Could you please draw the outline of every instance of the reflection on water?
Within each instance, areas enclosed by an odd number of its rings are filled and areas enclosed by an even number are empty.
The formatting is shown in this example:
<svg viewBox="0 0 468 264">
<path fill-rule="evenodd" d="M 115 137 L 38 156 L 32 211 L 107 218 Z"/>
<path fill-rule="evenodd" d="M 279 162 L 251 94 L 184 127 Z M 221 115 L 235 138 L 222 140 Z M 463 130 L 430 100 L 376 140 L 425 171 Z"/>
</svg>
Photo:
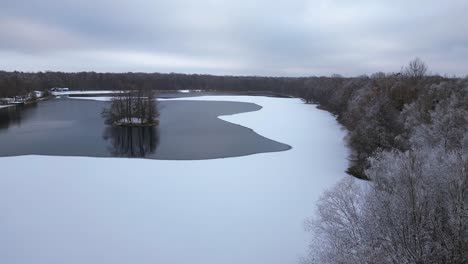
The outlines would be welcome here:
<svg viewBox="0 0 468 264">
<path fill-rule="evenodd" d="M 289 146 L 266 138 L 259 135 L 247 128 L 221 120 L 218 116 L 259 110 L 260 106 L 252 104 L 234 102 L 172 101 L 163 101 L 159 102 L 160 118 L 160 125 L 156 127 L 107 127 L 101 115 L 103 108 L 109 106 L 108 102 L 62 98 L 41 101 L 36 105 L 19 106 L 0 109 L 0 157 L 24 155 L 82 156 L 95 157 L 128 157 L 170 160 L 193 160 L 234 157 L 259 153 L 289 150 Z"/>
<path fill-rule="evenodd" d="M 159 143 L 159 131 L 157 127 L 125 127 L 109 126 L 105 128 L 103 135 L 103 139 L 110 143 L 108 149 L 113 156 L 124 157 L 146 157 L 146 156 L 154 153 Z"/>
<path fill-rule="evenodd" d="M 17 109 L 16 111 L 16 107 L 8 107 L 10 108 L 6 108 L 0 109 L 0 129 L 4 128 L 8 128 L 11 124 L 15 122 L 19 122 L 21 118 L 20 113 Z"/>
<path fill-rule="evenodd" d="M 24 110 L 37 107 L 37 103 L 29 103 L 31 104 L 14 106 L 0 109 L 0 129 L 7 128 L 8 128 L 12 125 L 19 124 L 21 124 L 22 116 Z"/>
</svg>

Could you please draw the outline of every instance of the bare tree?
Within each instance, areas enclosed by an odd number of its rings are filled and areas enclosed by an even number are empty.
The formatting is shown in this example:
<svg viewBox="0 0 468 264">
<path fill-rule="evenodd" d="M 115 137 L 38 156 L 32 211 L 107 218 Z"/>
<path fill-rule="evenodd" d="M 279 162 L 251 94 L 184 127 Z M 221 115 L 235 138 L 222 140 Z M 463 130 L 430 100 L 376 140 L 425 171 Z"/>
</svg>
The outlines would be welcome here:
<svg viewBox="0 0 468 264">
<path fill-rule="evenodd" d="M 312 242 L 310 246 L 311 253 L 309 257 L 309 262 L 316 263 L 361 263 L 363 252 L 365 240 L 363 225 L 362 191 L 360 186 L 356 183 L 356 179 L 350 177 L 342 180 L 332 189 L 325 192 L 317 203 L 318 214 L 317 218 L 311 219 L 306 222 L 306 226 L 313 234 Z"/>
<path fill-rule="evenodd" d="M 416 58 L 409 62 L 408 66 L 404 67 L 403 74 L 410 77 L 414 79 L 420 79 L 425 76 L 426 72 L 427 74 L 427 69 L 428 69 L 426 65 L 421 59 L 417 58 Z"/>
<path fill-rule="evenodd" d="M 123 92 L 119 94 L 112 99 L 110 107 L 103 110 L 102 115 L 105 119 L 106 124 L 111 125 L 117 125 L 134 126 L 138 125 L 143 126 L 150 126 L 158 124 L 159 113 L 157 107 L 157 100 L 153 90 L 146 90 L 140 89 L 133 92 Z"/>
</svg>

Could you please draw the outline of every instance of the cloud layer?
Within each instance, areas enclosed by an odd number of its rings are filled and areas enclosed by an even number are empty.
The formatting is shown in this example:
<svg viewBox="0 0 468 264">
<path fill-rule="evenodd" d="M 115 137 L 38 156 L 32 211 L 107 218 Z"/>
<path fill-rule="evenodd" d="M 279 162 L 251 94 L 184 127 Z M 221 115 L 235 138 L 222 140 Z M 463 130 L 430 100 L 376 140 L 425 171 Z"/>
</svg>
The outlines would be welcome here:
<svg viewBox="0 0 468 264">
<path fill-rule="evenodd" d="M 16 0 L 0 4 L 0 53 L 2 69 L 31 71 L 48 70 L 78 71 L 85 70 L 122 72 L 131 71 L 146 71 L 252 75 L 296 76 L 327 75 L 337 73 L 350 76 L 382 71 L 397 71 L 413 57 L 418 56 L 428 63 L 434 73 L 463 75 L 468 74 L 468 18 L 468 2 L 459 0 L 445 1 L 425 0 L 405 1 L 401 0 L 385 1 L 358 0 L 354 1 L 335 0 L 257 1 L 177 0 L 167 1 L 81 0 Z"/>
</svg>

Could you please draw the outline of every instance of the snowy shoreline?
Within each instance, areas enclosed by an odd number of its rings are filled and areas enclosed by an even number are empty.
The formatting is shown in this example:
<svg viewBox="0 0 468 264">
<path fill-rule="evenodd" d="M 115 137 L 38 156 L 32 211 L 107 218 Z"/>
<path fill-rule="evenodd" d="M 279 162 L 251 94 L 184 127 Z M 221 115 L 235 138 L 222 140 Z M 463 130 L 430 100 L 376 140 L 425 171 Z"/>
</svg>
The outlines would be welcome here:
<svg viewBox="0 0 468 264">
<path fill-rule="evenodd" d="M 140 118 L 133 117 L 129 119 L 122 119 L 113 123 L 112 125 L 115 126 L 132 127 L 153 127 L 158 125 L 159 123 L 159 121 L 151 123 L 146 123 Z"/>
<path fill-rule="evenodd" d="M 100 90 L 76 90 L 70 90 L 68 91 L 53 91 L 52 90 L 51 95 L 57 96 L 74 95 L 78 95 L 80 94 L 85 95 L 104 94 L 116 94 L 124 92 L 127 92 L 125 91 L 118 91 Z"/>
<path fill-rule="evenodd" d="M 258 154 L 233 158 L 206 160 L 180 161 L 133 159 L 38 156 L 28 156 L 0 158 L 0 210 L 4 212 L 0 231 L 5 242 L 0 250 L 0 263 L 65 263 L 72 259 L 78 263 L 207 263 L 273 263 L 296 263 L 307 251 L 308 235 L 303 229 L 303 221 L 313 214 L 315 201 L 323 191 L 345 176 L 348 152 L 343 141 L 345 133 L 329 113 L 304 104 L 298 99 L 246 96 L 204 96 L 169 100 L 211 100 L 255 103 L 262 106 L 262 110 L 219 117 L 224 120 L 250 128 L 261 135 L 293 146 L 289 151 Z"/>
<path fill-rule="evenodd" d="M 11 107 L 16 106 L 14 105 L 0 105 L 0 109 Z"/>
</svg>

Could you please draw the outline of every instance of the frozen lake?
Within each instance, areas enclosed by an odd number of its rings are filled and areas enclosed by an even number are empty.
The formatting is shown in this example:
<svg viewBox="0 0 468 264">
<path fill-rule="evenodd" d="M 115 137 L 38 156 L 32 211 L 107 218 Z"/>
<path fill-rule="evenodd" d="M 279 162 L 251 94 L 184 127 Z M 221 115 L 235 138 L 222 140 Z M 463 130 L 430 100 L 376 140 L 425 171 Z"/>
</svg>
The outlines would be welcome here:
<svg viewBox="0 0 468 264">
<path fill-rule="evenodd" d="M 222 159 L 173 161 L 166 160 L 39 156 L 0 157 L 0 263 L 80 263 L 101 263 L 230 264 L 283 264 L 296 263 L 307 251 L 308 235 L 303 228 L 303 221 L 314 213 L 316 200 L 323 191 L 344 176 L 348 153 L 343 140 L 345 133 L 330 114 L 303 103 L 298 99 L 240 96 L 211 96 L 192 98 L 188 100 L 246 102 L 263 106 L 261 110 L 220 117 L 224 120 L 249 128 L 259 135 L 292 146 L 291 150 Z"/>
</svg>

